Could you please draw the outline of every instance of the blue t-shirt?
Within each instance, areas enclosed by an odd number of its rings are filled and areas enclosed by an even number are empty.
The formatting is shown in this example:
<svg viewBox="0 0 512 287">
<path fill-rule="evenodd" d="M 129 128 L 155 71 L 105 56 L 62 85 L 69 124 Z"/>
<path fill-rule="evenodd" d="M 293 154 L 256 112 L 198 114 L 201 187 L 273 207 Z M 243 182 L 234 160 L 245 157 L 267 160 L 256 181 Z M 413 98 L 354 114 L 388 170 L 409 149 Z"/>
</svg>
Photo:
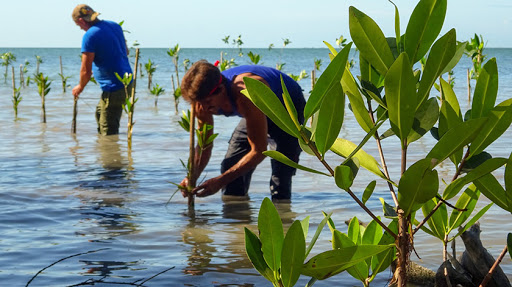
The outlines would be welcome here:
<svg viewBox="0 0 512 287">
<path fill-rule="evenodd" d="M 123 84 L 119 81 L 115 75 L 116 71 L 122 78 L 125 73 L 133 73 L 127 55 L 126 44 L 122 29 L 119 24 L 111 21 L 102 20 L 96 23 L 86 31 L 83 37 L 81 52 L 90 52 L 95 53 L 93 65 L 93 75 L 103 91 L 112 92 L 124 88 Z"/>
<path fill-rule="evenodd" d="M 222 74 L 228 81 L 227 82 L 228 87 L 236 76 L 245 73 L 251 73 L 261 77 L 269 84 L 270 88 L 283 103 L 283 91 L 281 83 L 281 76 L 296 108 L 299 112 L 299 117 L 301 121 L 303 114 L 300 112 L 304 110 L 305 100 L 300 85 L 289 76 L 276 69 L 264 66 L 254 65 L 244 65 L 238 66 L 223 71 Z M 234 113 L 229 115 L 223 114 L 227 116 L 234 115 L 239 115 L 234 104 L 234 99 L 232 95 L 230 95 L 232 89 L 227 88 L 228 94 L 233 105 L 233 109 Z"/>
</svg>

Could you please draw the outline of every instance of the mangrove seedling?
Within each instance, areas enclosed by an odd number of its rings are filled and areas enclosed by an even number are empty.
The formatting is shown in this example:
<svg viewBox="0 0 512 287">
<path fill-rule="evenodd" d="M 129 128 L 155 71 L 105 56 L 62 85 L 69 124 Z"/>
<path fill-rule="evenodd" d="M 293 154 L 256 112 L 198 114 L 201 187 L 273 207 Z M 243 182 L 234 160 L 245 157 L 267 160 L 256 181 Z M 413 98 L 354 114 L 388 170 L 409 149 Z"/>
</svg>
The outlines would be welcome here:
<svg viewBox="0 0 512 287">
<path fill-rule="evenodd" d="M 70 77 L 71 76 L 64 76 L 63 69 L 62 60 L 62 56 L 59 56 L 60 70 L 59 76 L 61 77 L 63 93 L 67 92 L 66 91 L 67 81 Z"/>
<path fill-rule="evenodd" d="M 482 35 L 479 36 L 475 34 L 466 45 L 465 54 L 472 59 L 473 66 L 471 70 L 470 75 L 471 79 L 477 79 L 481 71 L 483 62 L 485 61 L 486 56 L 483 52 L 485 45 Z"/>
<path fill-rule="evenodd" d="M 152 79 L 153 74 L 156 70 L 157 66 L 150 60 L 152 59 L 148 59 L 148 63 L 145 64 L 145 69 L 148 76 L 148 90 L 151 91 Z"/>
<path fill-rule="evenodd" d="M 252 63 L 256 65 L 259 63 L 260 59 L 260 55 L 258 54 L 253 54 L 251 50 L 247 55 L 248 55 Z"/>
<path fill-rule="evenodd" d="M 158 99 L 161 94 L 165 91 L 165 89 L 157 84 L 150 90 L 151 94 L 155 96 L 155 107 L 157 107 Z"/>
<path fill-rule="evenodd" d="M 190 59 L 186 58 L 188 59 L 184 59 L 182 63 L 185 71 L 186 72 L 191 64 L 191 63 Z"/>
<path fill-rule="evenodd" d="M 29 73 L 28 72 L 28 65 L 30 64 L 29 61 L 26 60 L 24 64 L 20 64 L 20 78 L 19 83 L 20 81 L 20 86 L 25 87 L 25 74 Z M 27 78 L 27 87 L 29 84 L 29 78 Z"/>
<path fill-rule="evenodd" d="M 3 66 L 5 66 L 4 80 L 5 84 L 7 79 L 8 73 L 8 68 L 11 64 L 12 62 L 16 61 L 16 58 L 14 54 L 10 52 L 5 52 L 7 53 L 3 53 L 0 57 L 2 67 Z"/>
<path fill-rule="evenodd" d="M 194 198 L 195 196 L 191 191 L 196 187 L 197 181 L 200 175 L 199 170 L 197 170 L 198 160 L 200 159 L 203 151 L 212 145 L 214 140 L 218 134 L 212 134 L 213 126 L 206 124 L 197 128 L 195 126 L 195 110 L 193 104 L 191 109 L 186 112 L 184 111 L 179 123 L 182 128 L 189 133 L 189 156 L 187 164 L 183 166 L 186 168 L 187 172 L 188 185 L 185 187 L 175 183 L 170 182 L 178 187 L 178 188 L 173 195 L 180 190 L 185 190 L 187 193 L 189 209 L 194 207 L 195 202 Z M 195 141 L 197 135 L 197 148 Z"/>
<path fill-rule="evenodd" d="M 20 89 L 21 91 L 21 87 L 19 87 L 13 89 L 13 95 L 12 104 L 13 102 L 14 116 L 16 120 L 18 116 L 18 106 L 22 99 Z"/>
<path fill-rule="evenodd" d="M 286 63 L 277 63 L 276 65 L 276 69 L 280 71 L 282 71 L 284 66 Z"/>
<path fill-rule="evenodd" d="M 16 120 L 17 119 L 18 113 L 18 106 L 22 98 L 20 94 L 21 86 L 18 88 L 16 88 L 15 79 L 14 67 L 12 67 L 12 82 L 13 96 L 12 100 L 14 112 L 14 116 Z"/>
<path fill-rule="evenodd" d="M 44 77 L 43 73 L 39 73 L 39 74 L 34 75 L 34 79 L 38 87 L 38 92 L 41 98 L 42 104 L 41 108 L 42 112 L 42 123 L 46 123 L 46 117 L 45 102 L 45 98 L 51 89 L 50 86 L 52 82 L 48 79 L 48 76 Z"/>
<path fill-rule="evenodd" d="M 477 80 L 479 76 L 482 69 L 482 65 L 486 57 L 483 52 L 485 45 L 482 35 L 478 36 L 476 33 L 472 39 L 466 44 L 464 53 L 471 58 L 473 65 L 471 69 L 468 69 L 467 77 L 468 93 L 468 101 L 471 101 L 471 79 Z"/>
<path fill-rule="evenodd" d="M 41 56 L 36 55 L 35 58 L 36 56 L 36 74 L 39 74 L 39 68 L 41 63 L 43 63 L 43 60 Z"/>
<path fill-rule="evenodd" d="M 132 81 L 133 77 L 133 74 L 125 73 L 122 78 L 117 72 L 115 74 L 118 80 L 123 84 L 125 92 L 126 97 L 125 100 L 125 104 L 123 105 L 123 109 L 124 109 L 128 116 L 128 126 L 127 130 L 128 140 L 129 144 L 131 141 L 131 137 L 133 129 L 134 122 L 133 119 L 134 108 L 135 104 L 138 99 L 134 99 L 132 102 L 132 100 L 129 93 L 128 87 Z"/>
<path fill-rule="evenodd" d="M 180 87 L 179 67 L 179 55 L 180 49 L 179 44 L 177 44 L 173 47 L 168 49 L 170 50 L 167 51 L 168 56 L 171 57 L 173 65 L 174 65 L 175 72 L 176 74 L 177 86 Z"/>
<path fill-rule="evenodd" d="M 305 70 L 302 70 L 299 75 L 295 75 L 290 73 L 291 74 L 288 74 L 291 78 L 297 82 L 305 78 L 308 78 L 309 76 Z"/>
</svg>

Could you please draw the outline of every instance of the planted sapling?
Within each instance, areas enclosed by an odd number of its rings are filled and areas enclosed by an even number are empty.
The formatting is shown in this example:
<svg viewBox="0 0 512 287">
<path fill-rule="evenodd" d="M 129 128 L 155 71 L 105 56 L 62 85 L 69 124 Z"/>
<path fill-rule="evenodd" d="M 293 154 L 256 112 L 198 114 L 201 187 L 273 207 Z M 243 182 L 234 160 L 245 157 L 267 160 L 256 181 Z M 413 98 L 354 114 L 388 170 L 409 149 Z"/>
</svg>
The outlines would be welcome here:
<svg viewBox="0 0 512 287">
<path fill-rule="evenodd" d="M 194 207 L 195 201 L 195 195 L 191 192 L 196 186 L 199 175 L 200 177 L 200 172 L 197 168 L 198 161 L 201 157 L 203 151 L 211 146 L 218 134 L 212 134 L 213 126 L 205 124 L 201 127 L 195 128 L 195 114 L 194 107 L 192 104 L 191 110 L 187 111 L 188 112 L 183 111 L 183 115 L 179 123 L 182 128 L 189 133 L 189 157 L 186 165 L 181 161 L 187 172 L 188 185 L 186 187 L 172 182 L 170 182 L 178 187 L 178 188 L 173 195 L 180 190 L 186 191 L 188 200 L 189 209 Z M 197 147 L 196 149 L 195 138 L 197 135 Z M 172 198 L 172 195 L 169 200 L 169 202 Z"/>
<path fill-rule="evenodd" d="M 42 108 L 41 106 L 42 112 L 42 122 L 46 124 L 46 117 L 45 102 L 45 98 L 51 89 L 50 86 L 52 82 L 48 78 L 48 76 L 44 77 L 43 73 L 39 73 L 39 74 L 34 75 L 34 78 L 36 83 L 38 87 L 38 92 L 41 98 L 42 104 Z"/>
<path fill-rule="evenodd" d="M 157 107 L 158 99 L 161 94 L 165 91 L 165 89 L 157 84 L 150 90 L 151 94 L 155 96 L 155 107 Z"/>
<path fill-rule="evenodd" d="M 153 74 L 156 70 L 157 66 L 150 60 L 152 59 L 148 59 L 148 63 L 145 64 L 145 69 L 148 76 L 148 90 L 151 91 L 152 79 Z"/>
<path fill-rule="evenodd" d="M 16 61 L 16 58 L 14 54 L 10 52 L 7 52 L 0 55 L 0 60 L 2 60 L 1 65 L 4 66 L 5 66 L 4 81 L 6 84 L 8 73 L 8 68 L 11 64 L 12 62 Z"/>
<path fill-rule="evenodd" d="M 12 100 L 14 112 L 15 119 L 17 119 L 18 113 L 18 107 L 19 103 L 22 99 L 20 92 L 21 86 L 18 88 L 16 88 L 15 81 L 14 67 L 12 67 L 12 82 L 13 96 Z"/>
</svg>

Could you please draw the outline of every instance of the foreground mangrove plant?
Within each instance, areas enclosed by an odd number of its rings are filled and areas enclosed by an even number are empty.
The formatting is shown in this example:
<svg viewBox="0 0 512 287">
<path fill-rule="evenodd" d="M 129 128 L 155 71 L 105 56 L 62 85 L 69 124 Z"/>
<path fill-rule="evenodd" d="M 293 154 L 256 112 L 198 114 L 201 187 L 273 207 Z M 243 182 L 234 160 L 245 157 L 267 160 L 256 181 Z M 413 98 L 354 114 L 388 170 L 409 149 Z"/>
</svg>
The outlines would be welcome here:
<svg viewBox="0 0 512 287">
<path fill-rule="evenodd" d="M 454 91 L 442 76 L 452 70 L 463 54 L 466 43 L 457 43 L 455 28 L 440 36 L 446 13 L 447 0 L 420 0 L 411 15 L 405 33 L 401 34 L 399 12 L 395 5 L 395 36 L 386 37 L 379 26 L 368 16 L 354 7 L 349 7 L 349 27 L 353 43 L 359 52 L 360 76 L 354 77 L 349 67 L 348 58 L 352 43 L 348 44 L 339 52 L 326 43 L 330 50 L 331 62 L 318 79 L 304 109 L 305 124 L 299 124 L 297 112 L 283 83 L 283 103 L 265 84 L 250 78 L 244 79 L 247 89 L 243 93 L 278 126 L 298 139 L 304 151 L 317 158 L 326 170 L 320 170 L 297 164 L 276 151 L 265 151 L 265 155 L 305 171 L 332 178 L 333 184 L 355 201 L 373 220 L 364 230 L 353 225 L 345 236 L 331 224 L 333 249 L 313 256 L 306 262 L 304 223 L 293 223 L 283 240 L 282 226 L 278 220 L 265 220 L 265 224 L 258 223 L 259 237 L 246 230 L 246 250 L 255 268 L 275 286 L 293 286 L 300 274 L 312 277 L 310 283 L 347 271 L 368 286 L 375 274 L 384 270 L 394 260 L 393 280 L 399 287 L 406 286 L 411 253 L 414 247 L 414 234 L 421 229 L 447 242 L 449 233 L 459 225 L 464 231 L 486 211 L 486 207 L 466 223 L 481 192 L 498 205 L 510 208 L 512 200 L 511 172 L 512 154 L 506 158 L 492 156 L 484 150 L 507 130 L 512 121 L 512 98 L 497 104 L 498 72 L 496 59 L 490 59 L 483 67 L 476 84 L 473 102 L 470 110 L 463 114 Z M 356 143 L 338 137 L 344 121 L 346 98 L 350 104 L 350 110 L 357 122 L 367 135 Z M 366 206 L 366 202 L 371 199 L 378 179 L 388 187 L 391 201 L 380 198 L 385 216 L 392 222 L 387 223 Z M 397 139 L 401 159 L 397 175 L 392 175 L 388 170 L 385 151 L 380 141 Z M 352 185 L 361 167 L 374 174 L 377 180 L 369 183 L 360 196 Z M 429 130 L 437 142 L 418 157 L 422 149 L 415 149 L 415 160 L 408 159 L 409 149 L 415 142 L 428 135 Z M 374 140 L 379 152 L 380 163 L 362 149 L 370 139 Z M 506 188 L 497 188 L 500 184 L 491 173 L 506 165 Z M 453 175 L 445 180 L 438 172 L 440 165 L 452 167 Z M 331 152 L 339 156 L 340 161 L 328 163 L 326 154 Z M 424 71 L 418 70 L 416 64 L 426 56 Z M 260 216 L 271 217 L 273 212 L 260 210 Z M 431 91 L 434 85 L 440 86 L 441 96 Z M 447 208 L 455 209 L 447 222 Z M 448 201 L 459 198 L 455 206 Z M 424 214 L 423 218 L 416 213 L 421 209 Z"/>
</svg>

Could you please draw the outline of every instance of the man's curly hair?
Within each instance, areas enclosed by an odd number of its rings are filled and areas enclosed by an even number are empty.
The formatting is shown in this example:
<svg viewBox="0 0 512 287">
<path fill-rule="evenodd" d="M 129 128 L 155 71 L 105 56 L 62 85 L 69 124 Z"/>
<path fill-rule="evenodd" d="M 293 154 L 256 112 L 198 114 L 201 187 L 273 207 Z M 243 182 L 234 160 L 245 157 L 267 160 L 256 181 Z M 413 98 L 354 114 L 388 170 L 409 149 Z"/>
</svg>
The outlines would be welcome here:
<svg viewBox="0 0 512 287">
<path fill-rule="evenodd" d="M 210 63 L 205 60 L 201 60 L 194 63 L 188 70 L 184 76 L 181 83 L 181 87 L 182 95 L 185 100 L 189 102 L 196 102 L 203 99 L 207 97 L 214 88 L 218 85 L 221 75 L 220 71 L 217 67 Z"/>
</svg>

